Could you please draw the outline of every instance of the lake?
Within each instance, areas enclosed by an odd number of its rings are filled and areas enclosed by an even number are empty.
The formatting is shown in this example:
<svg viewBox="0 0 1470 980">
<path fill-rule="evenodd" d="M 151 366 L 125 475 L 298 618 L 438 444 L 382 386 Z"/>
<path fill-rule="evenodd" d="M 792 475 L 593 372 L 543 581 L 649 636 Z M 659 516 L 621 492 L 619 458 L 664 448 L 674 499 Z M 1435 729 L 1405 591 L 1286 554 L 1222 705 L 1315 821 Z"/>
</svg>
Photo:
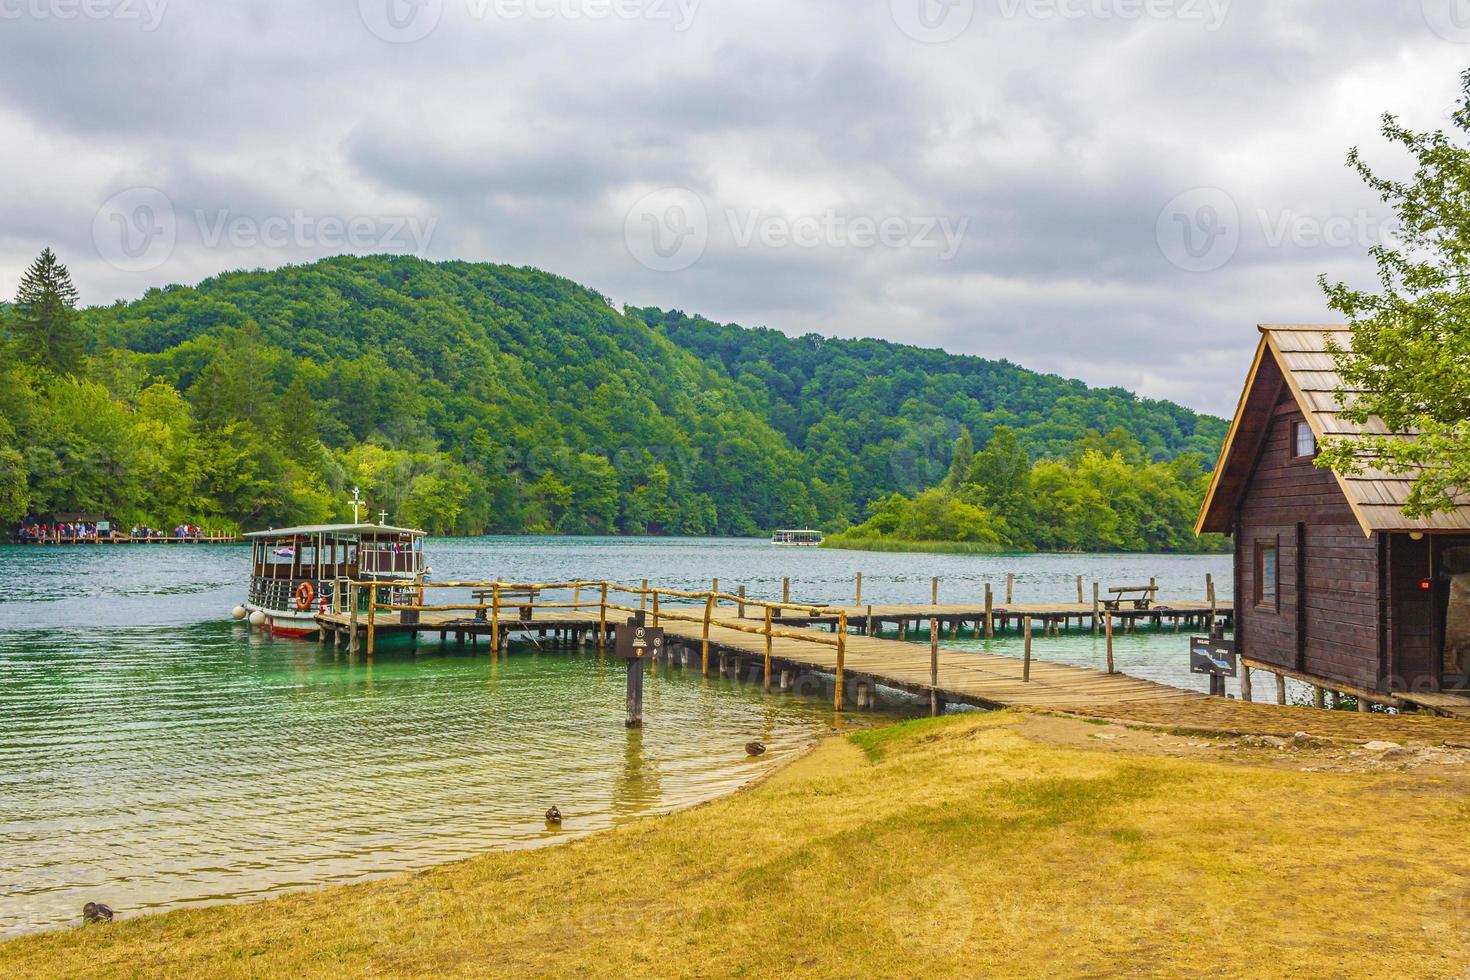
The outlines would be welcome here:
<svg viewBox="0 0 1470 980">
<path fill-rule="evenodd" d="M 246 546 L 121 546 L 42 548 L 0 546 L 0 868 L 0 937 L 76 923 L 85 901 L 106 901 L 125 915 L 196 904 L 244 900 L 433 865 L 493 849 L 544 845 L 726 794 L 778 766 L 825 733 L 927 711 L 927 705 L 890 692 L 878 712 L 834 717 L 829 703 L 681 670 L 660 669 L 646 686 L 644 730 L 624 730 L 622 665 L 587 651 L 514 648 L 507 659 L 427 638 L 415 647 L 388 645 L 370 662 L 313 642 L 270 639 L 229 620 L 229 610 L 242 600 L 249 558 Z M 1221 600 L 1228 598 L 1229 556 L 999 556 L 908 555 L 783 548 L 752 540 L 481 538 L 431 541 L 428 548 L 435 579 L 537 581 L 608 579 L 695 590 L 719 576 L 722 589 L 776 598 L 787 575 L 796 601 L 850 602 L 857 570 L 868 602 L 928 602 L 931 576 L 941 576 L 941 602 L 982 596 L 987 579 L 1002 593 L 1006 572 L 1015 572 L 1017 602 L 1075 598 L 1075 575 L 1113 585 L 1158 578 L 1164 598 L 1203 598 L 1205 574 L 1213 572 Z M 1204 682 L 1187 674 L 1187 640 L 1167 629 L 1117 637 L 1117 663 L 1124 672 L 1203 690 Z M 1096 666 L 1104 662 L 1100 640 L 1077 632 L 1035 641 L 1038 658 Z M 1017 638 L 945 640 L 954 648 L 1017 652 Z M 542 814 L 553 803 L 566 815 L 562 830 L 547 829 Z M 751 760 L 742 747 L 753 738 L 765 742 L 769 753 Z"/>
</svg>

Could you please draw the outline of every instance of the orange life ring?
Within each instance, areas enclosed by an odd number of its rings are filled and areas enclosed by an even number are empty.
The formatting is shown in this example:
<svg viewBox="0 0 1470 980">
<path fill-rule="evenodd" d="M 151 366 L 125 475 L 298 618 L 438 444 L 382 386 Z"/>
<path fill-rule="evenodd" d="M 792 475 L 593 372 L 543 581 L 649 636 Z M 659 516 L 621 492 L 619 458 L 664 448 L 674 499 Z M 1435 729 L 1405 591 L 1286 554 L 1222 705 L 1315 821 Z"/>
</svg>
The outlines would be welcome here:
<svg viewBox="0 0 1470 980">
<path fill-rule="evenodd" d="M 295 597 L 299 611 L 305 611 L 310 608 L 315 595 L 315 591 L 313 585 L 308 581 L 302 581 L 295 590 Z"/>
</svg>

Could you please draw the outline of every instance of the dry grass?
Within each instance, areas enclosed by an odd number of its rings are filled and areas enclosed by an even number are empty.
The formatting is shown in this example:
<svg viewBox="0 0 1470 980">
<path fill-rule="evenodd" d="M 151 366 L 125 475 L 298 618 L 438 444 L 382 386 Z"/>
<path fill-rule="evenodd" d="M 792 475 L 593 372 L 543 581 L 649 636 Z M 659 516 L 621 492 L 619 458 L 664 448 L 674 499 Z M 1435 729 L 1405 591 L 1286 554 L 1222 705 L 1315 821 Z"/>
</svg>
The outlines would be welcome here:
<svg viewBox="0 0 1470 980">
<path fill-rule="evenodd" d="M 752 792 L 549 850 L 491 855 L 425 873 L 250 905 L 191 911 L 26 939 L 0 947 L 0 975 L 279 975 L 446 974 L 623 976 L 926 975 L 1447 975 L 1470 966 L 1465 775 L 1418 772 L 1310 773 L 1234 760 L 1171 757 L 1090 741 L 1099 729 L 1079 721 L 1001 713 L 918 722 L 826 744 Z M 1076 744 L 1040 737 L 1044 725 Z"/>
</svg>

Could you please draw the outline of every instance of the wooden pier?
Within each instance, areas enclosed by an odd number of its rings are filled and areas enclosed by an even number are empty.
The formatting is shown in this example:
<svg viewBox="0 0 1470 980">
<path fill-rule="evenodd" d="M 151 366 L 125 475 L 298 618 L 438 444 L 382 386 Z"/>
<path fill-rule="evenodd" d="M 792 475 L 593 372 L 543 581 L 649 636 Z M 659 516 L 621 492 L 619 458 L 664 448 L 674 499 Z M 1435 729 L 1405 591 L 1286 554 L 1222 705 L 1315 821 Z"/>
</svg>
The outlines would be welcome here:
<svg viewBox="0 0 1470 980">
<path fill-rule="evenodd" d="M 15 537 L 9 542 L 16 545 L 56 546 L 126 545 L 229 544 L 238 542 L 238 535 L 227 532 L 207 532 L 198 535 L 176 536 L 169 535 L 151 536 L 137 536 L 117 534 L 105 535 L 63 535 L 52 533 L 33 538 Z"/>
<path fill-rule="evenodd" d="M 426 584 L 425 589 L 456 589 L 476 597 L 472 604 L 433 604 L 416 595 L 413 602 L 384 602 L 379 588 L 365 604 L 358 599 L 371 588 L 361 582 L 339 591 L 339 607 L 318 616 L 323 638 L 354 652 L 373 653 L 378 636 L 433 634 L 477 647 L 482 641 L 493 654 L 505 649 L 512 633 L 540 642 L 607 649 L 631 615 L 665 631 L 664 662 L 713 674 L 753 678 L 767 688 L 812 690 L 813 680 L 832 695 L 835 709 L 873 707 L 879 684 L 929 698 L 936 712 L 947 702 L 993 708 L 1012 706 L 1069 709 L 1114 704 L 1172 704 L 1201 700 L 1207 695 L 1107 671 L 1044 662 L 1031 658 L 1031 640 L 1037 629 L 1043 637 L 1073 623 L 1098 629 L 1111 639 L 1115 625 L 1131 628 L 1140 622 L 1202 623 L 1230 615 L 1228 603 L 1159 603 L 1148 609 L 1102 609 L 1086 603 L 911 605 L 837 607 L 791 603 L 788 586 L 780 603 L 718 592 L 691 592 L 596 582 L 539 584 L 466 582 Z M 940 648 L 942 635 L 958 635 L 967 625 L 975 635 L 991 635 L 1008 627 L 1020 629 L 1027 639 L 1023 658 Z M 901 639 L 915 623 L 922 623 L 928 646 Z M 889 622 L 901 629 L 898 640 L 875 635 Z M 565 601 L 549 601 L 547 593 L 572 593 Z"/>
</svg>

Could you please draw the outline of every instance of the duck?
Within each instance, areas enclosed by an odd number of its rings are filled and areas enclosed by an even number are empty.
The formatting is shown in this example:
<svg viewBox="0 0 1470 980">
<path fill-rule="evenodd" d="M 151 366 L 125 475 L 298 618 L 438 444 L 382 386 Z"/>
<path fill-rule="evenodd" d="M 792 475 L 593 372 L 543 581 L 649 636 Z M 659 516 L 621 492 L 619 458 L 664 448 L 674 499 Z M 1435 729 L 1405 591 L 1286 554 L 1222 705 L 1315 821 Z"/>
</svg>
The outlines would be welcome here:
<svg viewBox="0 0 1470 980">
<path fill-rule="evenodd" d="M 562 823 L 562 815 L 557 806 L 553 805 L 545 812 L 545 820 L 548 825 L 559 825 Z"/>
<path fill-rule="evenodd" d="M 753 757 L 763 755 L 766 751 L 766 746 L 759 740 L 748 742 L 745 747 L 748 754 Z"/>
<path fill-rule="evenodd" d="M 89 902 L 84 905 L 82 915 L 85 924 L 98 924 L 112 922 L 114 915 L 114 911 L 109 905 L 93 902 Z"/>
</svg>

